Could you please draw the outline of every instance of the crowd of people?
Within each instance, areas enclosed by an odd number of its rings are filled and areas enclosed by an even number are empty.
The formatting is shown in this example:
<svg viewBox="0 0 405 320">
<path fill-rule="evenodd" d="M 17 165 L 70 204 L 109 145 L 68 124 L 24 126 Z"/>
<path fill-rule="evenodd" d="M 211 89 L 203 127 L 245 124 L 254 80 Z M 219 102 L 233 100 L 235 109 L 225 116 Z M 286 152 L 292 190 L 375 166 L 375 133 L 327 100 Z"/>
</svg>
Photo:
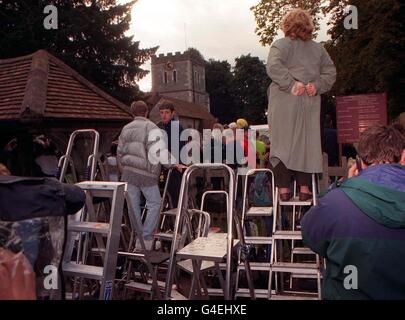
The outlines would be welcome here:
<svg viewBox="0 0 405 320">
<path fill-rule="evenodd" d="M 159 185 L 162 168 L 173 169 L 168 187 L 172 207 L 177 207 L 183 171 L 191 164 L 200 162 L 223 163 L 236 170 L 248 167 L 270 168 L 274 173 L 281 200 L 288 201 L 292 198 L 291 183 L 294 177 L 299 187 L 299 200 L 304 201 L 312 198 L 311 175 L 322 173 L 322 150 L 320 120 L 321 101 L 320 96 L 330 90 L 336 80 L 336 68 L 324 47 L 313 40 L 314 25 L 308 13 L 299 9 L 287 14 L 282 25 L 285 37 L 274 42 L 270 50 L 267 65 L 267 72 L 272 81 L 269 90 L 269 103 L 268 110 L 270 137 L 251 132 L 248 122 L 243 118 L 226 125 L 215 123 L 206 138 L 191 130 L 187 142 L 180 138 L 184 130 L 177 119 L 174 106 L 169 101 L 159 104 L 160 122 L 156 124 L 148 119 L 148 106 L 142 101 L 133 102 L 130 109 L 135 119 L 124 127 L 107 161 L 109 165 L 117 167 L 112 179 L 128 182 L 129 197 L 135 212 L 136 219 L 141 223 L 141 194 L 145 198 L 148 211 L 143 226 L 143 237 L 148 250 L 152 249 L 154 232 L 157 226 L 162 199 Z M 304 216 L 301 222 L 304 241 L 312 250 L 326 259 L 323 298 L 331 299 L 405 298 L 405 277 L 402 272 L 405 267 L 405 139 L 403 114 L 396 125 L 370 127 L 361 134 L 357 149 L 357 160 L 349 171 L 349 175 L 336 184 Z M 47 177 L 56 176 L 57 158 L 49 140 L 39 136 L 36 158 L 37 175 Z M 331 119 L 327 117 L 325 124 L 325 142 L 331 166 L 339 162 Z M 354 291 L 345 287 L 345 269 L 348 265 L 358 269 L 358 284 Z M 0 175 L 10 175 L 10 171 L 5 164 L 0 164 Z M 150 139 L 154 132 L 162 132 L 161 139 L 156 140 Z M 159 144 L 158 153 L 152 151 Z M 9 144 L 6 151 L 14 145 Z"/>
</svg>

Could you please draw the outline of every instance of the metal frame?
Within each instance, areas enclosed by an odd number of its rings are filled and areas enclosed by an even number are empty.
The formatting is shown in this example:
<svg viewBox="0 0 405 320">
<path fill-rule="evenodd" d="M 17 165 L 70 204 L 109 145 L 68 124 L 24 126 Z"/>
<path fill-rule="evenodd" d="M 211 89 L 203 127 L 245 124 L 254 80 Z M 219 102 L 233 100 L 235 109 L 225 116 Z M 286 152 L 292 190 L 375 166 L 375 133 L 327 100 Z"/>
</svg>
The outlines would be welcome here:
<svg viewBox="0 0 405 320">
<path fill-rule="evenodd" d="M 277 214 L 277 210 L 278 208 L 276 194 L 275 182 L 274 173 L 269 169 L 250 169 L 246 174 L 243 181 L 243 193 L 242 210 L 241 225 L 241 229 L 244 234 L 245 230 L 245 223 L 246 215 L 248 210 L 247 206 L 248 200 L 248 181 L 249 177 L 254 176 L 261 172 L 271 175 L 272 191 L 272 201 L 273 199 L 272 214 L 273 216 Z M 267 297 L 269 291 L 271 290 L 270 283 L 269 283 L 267 292 L 264 296 L 263 290 L 258 290 L 252 294 L 251 290 L 248 292 L 253 300 L 257 294 L 258 296 L 261 291 L 263 296 Z M 239 252 L 238 263 L 237 275 L 236 286 L 236 290 L 238 290 L 240 270 L 241 264 L 241 256 Z M 269 265 L 271 252 L 269 256 L 269 261 L 264 263 L 255 263 L 255 265 L 250 267 L 251 271 L 253 268 L 253 270 L 261 265 L 261 269 Z M 245 237 L 244 242 L 249 243 L 249 239 Z M 269 236 L 266 240 L 271 241 L 273 237 Z M 270 234 L 272 234 L 272 230 L 269 230 Z M 248 284 L 250 280 L 248 275 Z M 260 244 L 267 244 L 265 243 L 257 243 Z M 261 215 L 257 215 L 258 217 Z M 269 272 L 270 277 L 270 269 Z M 244 271 L 247 272 L 247 270 Z"/>
<path fill-rule="evenodd" d="M 113 287 L 115 276 L 117 259 L 121 229 L 121 224 L 124 200 L 124 194 L 126 183 L 120 182 L 102 182 L 88 181 L 77 184 L 86 191 L 86 205 L 87 209 L 82 209 L 87 212 L 85 222 L 83 214 L 80 221 L 68 225 L 68 236 L 67 243 L 68 247 L 63 258 L 63 270 L 65 274 L 76 277 L 93 279 L 101 281 L 100 295 L 99 300 L 112 299 Z M 86 265 L 85 260 L 72 262 L 71 257 L 75 238 L 71 233 L 84 233 L 105 234 L 107 237 L 107 242 L 105 248 L 105 254 L 102 267 Z M 92 196 L 99 197 L 111 198 L 112 202 L 110 215 L 108 223 L 103 223 L 97 222 L 97 218 L 92 209 Z M 88 241 L 84 242 L 84 253 L 88 244 Z M 80 247 L 78 247 L 78 256 L 80 251 Z"/>
<path fill-rule="evenodd" d="M 312 189 L 313 197 L 312 201 L 298 201 L 295 199 L 288 201 L 279 201 L 278 206 L 280 206 L 279 210 L 273 215 L 273 229 L 272 244 L 270 268 L 269 285 L 270 289 L 272 284 L 272 275 L 275 274 L 275 282 L 276 288 L 275 293 L 277 298 L 278 289 L 277 288 L 277 273 L 293 273 L 302 274 L 304 278 L 312 278 L 316 275 L 318 290 L 317 295 L 318 299 L 321 299 L 321 280 L 320 261 L 319 256 L 314 253 L 316 256 L 316 262 L 312 264 L 299 263 L 295 263 L 292 261 L 289 263 L 281 263 L 277 259 L 278 242 L 285 240 L 291 241 L 302 240 L 302 236 L 301 231 L 277 229 L 282 226 L 281 221 L 281 206 L 292 206 L 293 208 L 293 215 L 295 215 L 296 206 L 308 206 L 317 204 L 317 192 L 316 175 L 312 173 Z M 306 295 L 302 296 L 302 292 L 300 296 L 291 296 L 290 299 L 301 299 L 299 298 L 307 299 L 312 297 Z M 276 196 L 277 202 L 279 197 L 279 191 L 276 187 Z M 273 294 L 271 290 L 269 290 L 269 294 L 268 298 L 271 299 Z M 296 185 L 294 180 L 294 196 L 296 193 Z"/>
<path fill-rule="evenodd" d="M 87 134 L 91 134 L 94 136 L 93 153 L 89 155 L 87 162 L 86 172 L 85 176 L 85 180 L 93 181 L 95 177 L 97 160 L 98 155 L 99 141 L 100 137 L 98 132 L 93 129 L 80 129 L 82 130 L 77 130 L 73 132 L 70 136 L 66 152 L 59 160 L 58 165 L 58 171 L 57 178 L 61 183 L 65 179 L 65 175 L 67 170 L 68 164 L 71 163 L 71 155 L 75 139 L 79 135 L 87 133 Z"/>
<path fill-rule="evenodd" d="M 205 163 L 203 164 L 195 164 L 188 167 L 183 176 L 180 192 L 178 210 L 176 217 L 176 221 L 170 257 L 167 276 L 165 292 L 165 298 L 170 300 L 174 273 L 176 265 L 176 253 L 178 249 L 179 234 L 181 227 L 181 223 L 185 214 L 187 214 L 188 196 L 187 197 L 190 177 L 193 172 L 198 169 L 222 169 L 228 172 L 229 176 L 229 193 L 227 219 L 227 246 L 226 269 L 225 291 L 224 295 L 226 300 L 231 300 L 231 270 L 233 239 L 233 231 L 234 197 L 235 175 L 233 170 L 228 166 L 224 164 L 215 164 Z"/>
</svg>

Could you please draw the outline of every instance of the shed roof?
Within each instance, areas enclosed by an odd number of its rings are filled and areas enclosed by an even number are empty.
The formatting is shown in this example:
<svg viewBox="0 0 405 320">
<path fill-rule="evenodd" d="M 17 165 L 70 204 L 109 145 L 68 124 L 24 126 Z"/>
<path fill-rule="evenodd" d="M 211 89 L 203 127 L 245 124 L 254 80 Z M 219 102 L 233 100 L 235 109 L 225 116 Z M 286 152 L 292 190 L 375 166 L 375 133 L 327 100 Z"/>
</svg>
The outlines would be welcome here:
<svg viewBox="0 0 405 320">
<path fill-rule="evenodd" d="M 30 55 L 8 59 L 0 59 L 0 120 L 13 120 L 33 116 L 42 118 L 65 119 L 106 120 L 120 120 L 127 121 L 132 119 L 128 106 L 115 99 L 94 85 L 59 59 L 44 50 L 40 50 Z"/>
</svg>

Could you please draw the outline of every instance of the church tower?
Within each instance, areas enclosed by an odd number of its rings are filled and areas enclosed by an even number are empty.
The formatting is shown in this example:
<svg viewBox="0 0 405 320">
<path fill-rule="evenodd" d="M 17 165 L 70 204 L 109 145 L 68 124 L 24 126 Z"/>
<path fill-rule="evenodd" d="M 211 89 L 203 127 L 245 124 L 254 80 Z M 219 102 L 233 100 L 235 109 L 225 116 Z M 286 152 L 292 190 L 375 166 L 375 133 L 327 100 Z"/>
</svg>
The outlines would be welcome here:
<svg viewBox="0 0 405 320">
<path fill-rule="evenodd" d="M 177 52 L 175 54 L 169 53 L 167 55 L 161 54 L 158 56 L 152 56 L 151 70 L 152 76 L 152 92 L 157 93 L 164 97 L 174 98 L 203 106 L 209 111 L 210 109 L 209 96 L 206 91 L 205 76 L 205 61 L 196 49 L 190 49 L 183 53 Z"/>
</svg>

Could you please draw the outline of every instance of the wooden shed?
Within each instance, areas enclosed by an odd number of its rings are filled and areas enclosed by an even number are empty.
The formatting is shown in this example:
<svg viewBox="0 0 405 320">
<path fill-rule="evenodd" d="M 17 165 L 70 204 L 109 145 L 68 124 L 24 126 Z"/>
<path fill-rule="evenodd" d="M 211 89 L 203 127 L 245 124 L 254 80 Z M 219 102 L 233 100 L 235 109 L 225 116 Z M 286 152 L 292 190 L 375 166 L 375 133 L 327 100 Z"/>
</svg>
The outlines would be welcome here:
<svg viewBox="0 0 405 320">
<path fill-rule="evenodd" d="M 0 151 L 12 137 L 18 137 L 20 152 L 23 161 L 29 161 L 29 148 L 33 135 L 43 134 L 52 139 L 61 151 L 65 151 L 70 133 L 77 129 L 92 128 L 100 132 L 100 152 L 104 153 L 108 151 L 113 140 L 119 133 L 123 126 L 132 120 L 129 107 L 107 94 L 57 58 L 44 50 L 40 50 L 30 55 L 14 58 L 0 60 Z M 23 170 L 20 174 L 30 174 Z"/>
</svg>

